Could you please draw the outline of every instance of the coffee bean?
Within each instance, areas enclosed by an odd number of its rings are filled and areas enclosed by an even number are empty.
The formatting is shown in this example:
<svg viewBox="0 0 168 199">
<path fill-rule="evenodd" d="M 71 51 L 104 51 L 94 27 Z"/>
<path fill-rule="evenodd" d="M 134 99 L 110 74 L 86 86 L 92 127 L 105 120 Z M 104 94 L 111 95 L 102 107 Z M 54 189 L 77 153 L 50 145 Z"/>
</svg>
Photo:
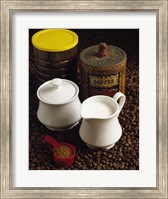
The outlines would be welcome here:
<svg viewBox="0 0 168 199">
<path fill-rule="evenodd" d="M 89 156 L 87 157 L 92 158 L 92 155 L 90 154 L 87 155 Z"/>
<path fill-rule="evenodd" d="M 119 156 L 118 161 L 120 162 L 122 160 Z"/>
<path fill-rule="evenodd" d="M 128 139 L 128 144 L 131 145 L 132 143 L 131 139 Z"/>
<path fill-rule="evenodd" d="M 111 161 L 109 165 L 110 167 L 111 169 L 113 165 Z"/>
<path fill-rule="evenodd" d="M 119 154 L 120 157 L 123 157 L 123 153 L 121 151 Z"/>
<path fill-rule="evenodd" d="M 112 155 L 110 154 L 106 156 L 110 159 L 111 157 L 112 159 Z"/>
<path fill-rule="evenodd" d="M 136 156 L 136 152 L 134 151 L 131 152 L 132 156 Z"/>
<path fill-rule="evenodd" d="M 101 168 L 101 166 L 99 165 L 95 168 L 98 170 L 102 169 Z"/>
<path fill-rule="evenodd" d="M 121 162 L 120 166 L 120 170 L 121 168 L 123 171 L 125 164 L 124 162 Z"/>
<path fill-rule="evenodd" d="M 113 163 L 114 168 L 117 168 L 118 167 L 117 163 Z"/>
</svg>

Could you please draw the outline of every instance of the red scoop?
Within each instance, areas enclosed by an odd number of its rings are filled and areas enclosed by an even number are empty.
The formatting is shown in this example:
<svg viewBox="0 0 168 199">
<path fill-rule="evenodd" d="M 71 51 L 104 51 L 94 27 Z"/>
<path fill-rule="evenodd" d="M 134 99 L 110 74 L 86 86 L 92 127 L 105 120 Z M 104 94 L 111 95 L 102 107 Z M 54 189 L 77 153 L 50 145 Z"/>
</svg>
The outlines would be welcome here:
<svg viewBox="0 0 168 199">
<path fill-rule="evenodd" d="M 58 143 L 55 139 L 48 135 L 44 136 L 44 141 L 45 141 L 50 144 L 54 147 L 53 150 L 54 161 L 58 164 L 61 165 L 67 166 L 71 166 L 73 164 L 76 151 L 75 147 L 73 145 L 66 143 Z"/>
</svg>

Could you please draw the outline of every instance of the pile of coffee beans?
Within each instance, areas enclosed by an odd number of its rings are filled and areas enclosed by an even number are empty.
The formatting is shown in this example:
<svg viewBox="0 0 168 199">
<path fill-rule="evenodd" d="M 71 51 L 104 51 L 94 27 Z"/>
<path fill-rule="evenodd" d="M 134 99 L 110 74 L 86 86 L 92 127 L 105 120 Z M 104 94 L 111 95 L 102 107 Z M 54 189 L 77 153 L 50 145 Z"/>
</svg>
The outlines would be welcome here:
<svg viewBox="0 0 168 199">
<path fill-rule="evenodd" d="M 90 149 L 81 139 L 79 135 L 79 131 L 80 123 L 75 127 L 68 131 L 61 132 L 51 131 L 38 121 L 37 116 L 37 110 L 39 102 L 36 95 L 36 91 L 39 85 L 36 79 L 33 52 L 31 44 L 30 43 L 29 82 L 29 150 L 29 169 L 32 170 L 138 170 L 139 168 L 139 70 L 138 61 L 135 55 L 128 58 L 127 68 L 126 75 L 126 102 L 119 116 L 119 121 L 122 127 L 123 132 L 120 140 L 116 143 L 114 147 L 108 150 L 106 149 Z M 75 161 L 71 167 L 57 165 L 54 161 L 52 152 L 53 150 L 52 146 L 47 144 L 43 140 L 43 136 L 47 134 L 55 138 L 59 142 L 72 144 L 76 149 Z M 85 45 L 89 46 L 89 43 Z"/>
</svg>

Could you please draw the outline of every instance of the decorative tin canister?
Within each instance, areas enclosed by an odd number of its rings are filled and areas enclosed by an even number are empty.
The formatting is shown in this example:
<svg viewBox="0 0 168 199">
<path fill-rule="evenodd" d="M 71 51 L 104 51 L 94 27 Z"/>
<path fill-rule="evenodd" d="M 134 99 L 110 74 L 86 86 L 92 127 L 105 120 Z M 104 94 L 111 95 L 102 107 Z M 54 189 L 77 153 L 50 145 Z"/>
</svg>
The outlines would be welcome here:
<svg viewBox="0 0 168 199">
<path fill-rule="evenodd" d="M 38 80 L 42 83 L 54 78 L 65 78 L 74 81 L 76 81 L 76 74 L 77 62 L 76 64 L 77 59 L 78 51 L 77 53 L 78 36 L 76 33 L 70 30 L 64 29 L 45 29 L 47 30 L 43 30 L 39 31 L 33 35 L 32 39 L 32 43 L 34 48 L 34 57 L 36 69 L 36 73 Z"/>
<path fill-rule="evenodd" d="M 106 43 L 101 43 L 98 45 L 90 46 L 82 51 L 79 56 L 79 63 L 78 63 L 80 71 L 81 85 L 81 99 L 83 100 L 90 96 L 99 95 L 105 95 L 113 97 L 115 93 L 119 91 L 123 93 L 125 93 L 126 70 L 126 66 L 127 56 L 125 52 L 121 49 L 115 46 L 111 45 L 106 45 Z"/>
</svg>

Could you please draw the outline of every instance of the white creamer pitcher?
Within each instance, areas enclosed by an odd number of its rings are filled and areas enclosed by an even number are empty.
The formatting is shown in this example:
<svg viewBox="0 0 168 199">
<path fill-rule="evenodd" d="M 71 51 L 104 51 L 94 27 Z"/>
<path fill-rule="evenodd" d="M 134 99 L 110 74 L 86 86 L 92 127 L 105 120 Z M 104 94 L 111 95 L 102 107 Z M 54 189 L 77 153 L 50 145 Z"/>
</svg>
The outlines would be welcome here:
<svg viewBox="0 0 168 199">
<path fill-rule="evenodd" d="M 98 95 L 91 97 L 87 98 L 82 104 L 81 111 L 82 122 L 80 127 L 80 131 L 79 131 L 81 139 L 90 147 L 93 148 L 105 148 L 109 149 L 113 147 L 115 144 L 120 138 L 122 134 L 122 129 L 118 120 L 118 117 L 121 110 L 125 102 L 125 96 L 123 93 L 119 92 L 115 94 L 113 98 L 103 95 Z"/>
</svg>

